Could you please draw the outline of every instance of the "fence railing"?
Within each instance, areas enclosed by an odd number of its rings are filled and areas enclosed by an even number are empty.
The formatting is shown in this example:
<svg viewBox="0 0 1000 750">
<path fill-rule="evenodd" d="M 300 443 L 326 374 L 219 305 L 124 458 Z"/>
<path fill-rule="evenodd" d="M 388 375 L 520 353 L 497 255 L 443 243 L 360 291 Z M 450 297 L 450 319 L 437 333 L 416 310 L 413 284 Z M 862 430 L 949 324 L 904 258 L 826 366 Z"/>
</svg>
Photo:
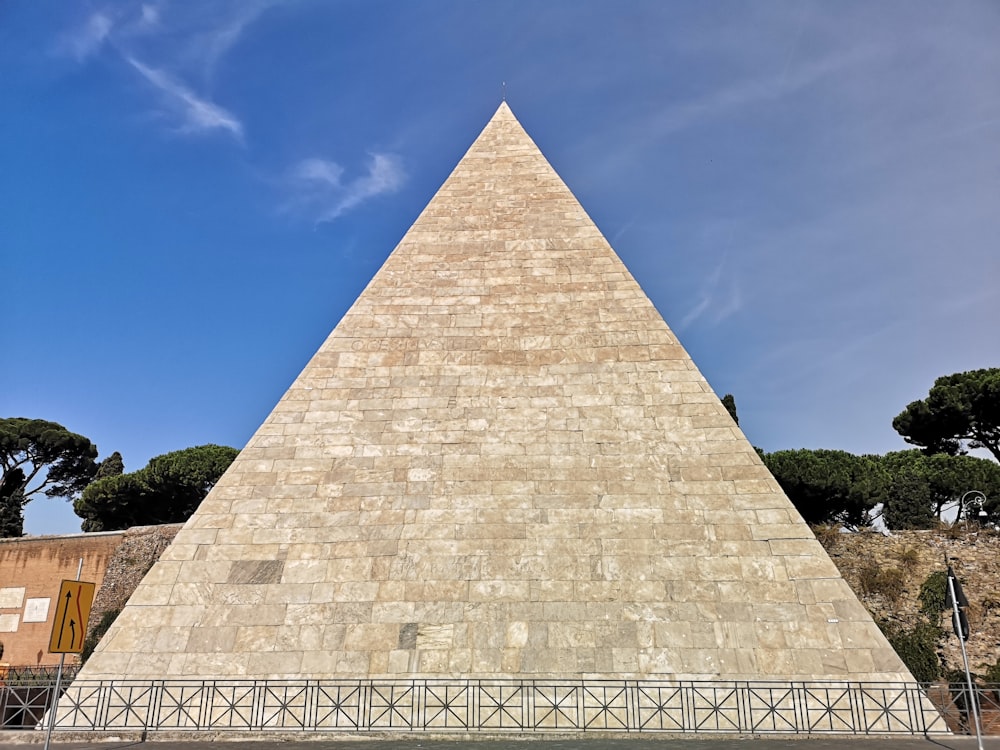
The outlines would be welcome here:
<svg viewBox="0 0 1000 750">
<path fill-rule="evenodd" d="M 398 732 L 418 733 L 481 732 L 729 733 L 734 734 L 937 734 L 970 731 L 965 686 L 837 682 L 757 682 L 493 680 L 293 681 L 78 680 L 65 687 L 57 714 L 56 729 L 173 731 Z M 0 685 L 0 727 L 33 728 L 41 722 L 51 701 L 54 679 L 46 682 L 9 681 Z M 1000 686 L 978 687 L 986 731 L 1000 732 Z"/>
<path fill-rule="evenodd" d="M 6 665 L 0 665 L 0 685 L 15 685 L 55 683 L 58 666 L 35 666 L 31 665 L 19 666 Z M 79 666 L 73 665 L 66 665 L 63 669 L 63 679 L 68 682 L 72 680 L 79 670 Z"/>
</svg>

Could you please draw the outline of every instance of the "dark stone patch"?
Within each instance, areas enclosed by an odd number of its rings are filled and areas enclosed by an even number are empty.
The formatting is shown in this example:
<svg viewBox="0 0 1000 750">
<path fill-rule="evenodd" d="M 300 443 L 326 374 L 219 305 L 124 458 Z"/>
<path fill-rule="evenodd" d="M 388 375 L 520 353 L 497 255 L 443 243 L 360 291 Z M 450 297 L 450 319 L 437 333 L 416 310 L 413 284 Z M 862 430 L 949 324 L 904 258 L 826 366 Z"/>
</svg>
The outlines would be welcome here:
<svg viewBox="0 0 1000 750">
<path fill-rule="evenodd" d="M 398 649 L 415 649 L 417 640 L 418 630 L 418 623 L 405 623 L 400 626 Z"/>
<path fill-rule="evenodd" d="M 282 560 L 248 560 L 244 561 L 234 561 L 226 583 L 235 584 L 267 584 L 280 582 L 284 564 Z"/>
</svg>

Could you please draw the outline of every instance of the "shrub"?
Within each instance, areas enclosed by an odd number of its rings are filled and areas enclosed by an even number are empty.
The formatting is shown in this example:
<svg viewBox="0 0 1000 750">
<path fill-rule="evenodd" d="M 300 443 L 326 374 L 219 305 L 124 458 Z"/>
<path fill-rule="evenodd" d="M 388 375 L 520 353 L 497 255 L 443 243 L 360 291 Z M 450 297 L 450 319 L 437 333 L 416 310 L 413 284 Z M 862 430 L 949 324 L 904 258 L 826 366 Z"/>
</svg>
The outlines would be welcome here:
<svg viewBox="0 0 1000 750">
<path fill-rule="evenodd" d="M 888 603 L 894 603 L 898 601 L 901 595 L 905 581 L 905 575 L 897 568 L 883 568 L 875 563 L 869 563 L 859 570 L 859 584 L 863 593 L 867 595 L 879 595 Z"/>
<path fill-rule="evenodd" d="M 904 571 L 908 574 L 912 573 L 919 564 L 920 558 L 918 550 L 911 547 L 907 547 L 899 552 L 898 559 Z"/>
<path fill-rule="evenodd" d="M 921 612 L 932 618 L 938 618 L 945 607 L 947 588 L 947 571 L 936 571 L 928 576 L 922 584 L 918 595 Z"/>
<path fill-rule="evenodd" d="M 818 524 L 810 527 L 822 547 L 829 552 L 833 550 L 840 538 L 841 534 L 841 528 L 835 524 Z"/>
<path fill-rule="evenodd" d="M 86 662 L 95 649 L 101 639 L 113 623 L 120 612 L 121 611 L 117 609 L 105 611 L 99 621 L 91 630 L 85 639 L 83 649 L 80 655 L 80 661 L 81 665 Z"/>
<path fill-rule="evenodd" d="M 1000 684 L 1000 658 L 998 658 L 996 662 L 987 668 L 983 674 L 983 682 L 990 684 Z"/>
<path fill-rule="evenodd" d="M 865 565 L 858 570 L 858 580 L 860 589 L 862 594 L 867 595 L 871 594 L 875 586 L 879 570 L 877 566 L 869 563 Z"/>
<path fill-rule="evenodd" d="M 889 642 L 918 682 L 932 682 L 941 676 L 941 665 L 936 649 L 941 636 L 941 629 L 926 621 L 920 621 L 911 629 L 885 622 L 878 623 Z"/>
</svg>

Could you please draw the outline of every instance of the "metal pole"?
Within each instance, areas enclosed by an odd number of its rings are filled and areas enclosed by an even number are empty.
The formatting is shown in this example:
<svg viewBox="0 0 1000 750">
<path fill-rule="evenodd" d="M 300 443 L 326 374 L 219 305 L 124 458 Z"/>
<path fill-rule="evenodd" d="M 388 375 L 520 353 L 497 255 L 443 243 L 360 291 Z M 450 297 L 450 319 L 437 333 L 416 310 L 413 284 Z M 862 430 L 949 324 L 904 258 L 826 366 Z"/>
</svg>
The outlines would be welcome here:
<svg viewBox="0 0 1000 750">
<path fill-rule="evenodd" d="M 55 685 L 54 686 L 52 700 L 49 712 L 49 719 L 44 746 L 44 750 L 49 750 L 53 731 L 55 725 L 62 677 L 66 653 L 62 653 L 60 658 Z M 83 561 L 83 557 L 78 560 L 78 568 L 76 578 L 77 582 L 81 580 Z"/>
<path fill-rule="evenodd" d="M 963 636 L 956 593 L 952 577 L 949 575 L 947 580 L 950 596 L 953 606 L 953 623 L 961 648 L 966 677 L 972 715 L 979 750 L 984 750 L 979 719 L 977 695 L 973 685 Z"/>
</svg>

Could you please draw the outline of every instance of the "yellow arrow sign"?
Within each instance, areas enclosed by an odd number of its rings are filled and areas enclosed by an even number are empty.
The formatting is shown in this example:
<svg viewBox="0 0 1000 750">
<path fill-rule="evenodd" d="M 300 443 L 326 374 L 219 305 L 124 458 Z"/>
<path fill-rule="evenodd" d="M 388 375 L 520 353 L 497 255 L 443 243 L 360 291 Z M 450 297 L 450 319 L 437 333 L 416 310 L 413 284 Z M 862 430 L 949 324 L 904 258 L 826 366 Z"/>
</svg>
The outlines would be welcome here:
<svg viewBox="0 0 1000 750">
<path fill-rule="evenodd" d="M 49 653 L 82 653 L 86 628 L 95 591 L 95 584 L 91 582 L 65 580 L 61 583 L 49 646 Z"/>
</svg>

